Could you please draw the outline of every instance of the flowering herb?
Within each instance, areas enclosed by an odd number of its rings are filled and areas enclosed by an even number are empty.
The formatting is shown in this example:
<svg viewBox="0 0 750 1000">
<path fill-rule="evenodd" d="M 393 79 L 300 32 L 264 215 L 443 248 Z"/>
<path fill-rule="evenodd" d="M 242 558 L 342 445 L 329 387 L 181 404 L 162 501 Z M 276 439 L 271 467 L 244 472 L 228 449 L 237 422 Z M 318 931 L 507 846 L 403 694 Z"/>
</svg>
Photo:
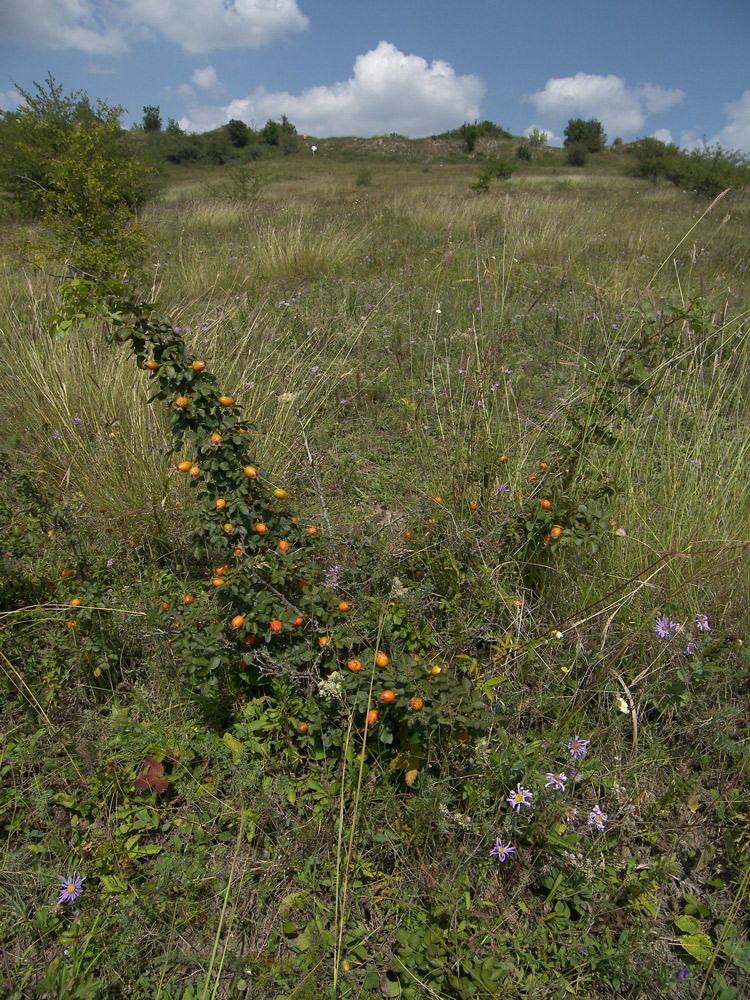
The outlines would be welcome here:
<svg viewBox="0 0 750 1000">
<path fill-rule="evenodd" d="M 60 887 L 60 895 L 58 900 L 58 904 L 75 901 L 79 896 L 83 889 L 83 882 L 87 878 L 74 871 L 73 876 L 62 880 Z"/>
<path fill-rule="evenodd" d="M 490 851 L 490 856 L 497 856 L 502 864 L 512 855 L 517 855 L 517 850 L 509 840 L 508 844 L 503 844 L 502 839 L 497 837 L 495 847 Z"/>
<path fill-rule="evenodd" d="M 560 791 L 565 791 L 565 784 L 568 779 L 566 775 L 567 774 L 550 772 L 546 774 L 547 780 L 545 787 L 550 787 Z"/>
<path fill-rule="evenodd" d="M 510 805 L 520 814 L 521 806 L 531 807 L 531 803 L 534 795 L 529 790 L 525 789 L 518 782 L 517 790 L 510 795 L 507 800 Z"/>
<path fill-rule="evenodd" d="M 699 614 L 696 616 L 695 623 L 696 627 L 701 631 L 711 631 L 711 629 L 708 618 L 705 614 Z"/>
<path fill-rule="evenodd" d="M 577 761 L 584 757 L 588 751 L 588 749 L 591 741 L 575 736 L 568 741 L 568 748 L 573 759 Z"/>
<path fill-rule="evenodd" d="M 338 589 L 339 583 L 339 576 L 341 569 L 341 564 L 335 564 L 328 569 L 324 582 L 324 586 L 328 589 L 335 591 Z"/>
<path fill-rule="evenodd" d="M 596 826 L 598 830 L 603 832 L 605 829 L 605 824 L 608 818 L 608 814 L 602 812 L 598 804 L 597 803 L 589 816 L 588 823 L 592 826 Z"/>
<path fill-rule="evenodd" d="M 668 638 L 673 634 L 681 629 L 681 624 L 674 622 L 668 617 L 662 617 L 656 620 L 655 631 L 660 638 Z"/>
</svg>

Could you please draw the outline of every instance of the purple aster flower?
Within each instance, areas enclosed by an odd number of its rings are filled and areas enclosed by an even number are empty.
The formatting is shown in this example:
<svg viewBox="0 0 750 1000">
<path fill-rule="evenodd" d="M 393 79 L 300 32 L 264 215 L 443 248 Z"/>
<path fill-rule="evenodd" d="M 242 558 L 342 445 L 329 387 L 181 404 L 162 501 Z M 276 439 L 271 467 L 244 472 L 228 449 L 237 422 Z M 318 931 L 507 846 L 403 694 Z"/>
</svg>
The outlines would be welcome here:
<svg viewBox="0 0 750 1000">
<path fill-rule="evenodd" d="M 697 651 L 697 645 L 694 640 L 690 640 L 685 650 L 685 654 L 691 656 L 695 655 Z"/>
<path fill-rule="evenodd" d="M 655 626 L 655 631 L 660 638 L 668 638 L 674 633 L 680 630 L 681 626 L 679 623 L 673 622 L 670 618 L 665 616 L 658 619 Z"/>
<path fill-rule="evenodd" d="M 602 812 L 598 804 L 597 804 L 589 815 L 588 821 L 589 825 L 598 827 L 596 828 L 603 832 L 605 829 L 605 824 L 608 818 L 608 814 Z"/>
<path fill-rule="evenodd" d="M 545 787 L 550 787 L 560 791 L 565 791 L 565 784 L 568 779 L 566 775 L 567 774 L 550 772 L 546 774 L 547 780 Z"/>
<path fill-rule="evenodd" d="M 517 851 L 510 841 L 505 845 L 500 838 L 497 838 L 495 847 L 490 851 L 490 856 L 498 856 L 499 859 L 503 864 L 509 856 L 517 854 Z"/>
<path fill-rule="evenodd" d="M 61 881 L 60 890 L 60 895 L 58 900 L 58 904 L 75 901 L 81 893 L 86 876 L 81 876 L 79 872 L 74 872 L 73 876 Z"/>
<path fill-rule="evenodd" d="M 586 755 L 591 741 L 576 736 L 568 740 L 568 748 L 573 759 L 577 761 Z"/>
<path fill-rule="evenodd" d="M 707 617 L 705 614 L 699 614 L 696 616 L 695 623 L 696 627 L 701 631 L 712 631 Z"/>
<path fill-rule="evenodd" d="M 533 795 L 530 790 L 524 789 L 518 782 L 517 790 L 510 795 L 507 799 L 508 803 L 520 814 L 522 805 L 530 808 Z"/>
</svg>

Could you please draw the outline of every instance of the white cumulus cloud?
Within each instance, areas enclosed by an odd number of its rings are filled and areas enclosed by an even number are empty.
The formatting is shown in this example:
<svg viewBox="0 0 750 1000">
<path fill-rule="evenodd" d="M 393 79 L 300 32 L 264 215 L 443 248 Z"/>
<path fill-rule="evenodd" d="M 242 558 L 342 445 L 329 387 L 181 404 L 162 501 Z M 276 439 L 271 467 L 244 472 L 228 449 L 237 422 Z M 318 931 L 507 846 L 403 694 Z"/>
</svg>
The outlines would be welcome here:
<svg viewBox="0 0 750 1000">
<path fill-rule="evenodd" d="M 603 76 L 579 72 L 574 76 L 549 79 L 543 90 L 531 94 L 526 99 L 535 105 L 538 114 L 545 127 L 561 129 L 571 117 L 594 118 L 600 121 L 609 135 L 637 135 L 642 129 L 649 115 L 666 111 L 682 101 L 686 95 L 681 90 L 664 88 L 650 83 L 630 89 L 623 78 L 613 75 Z"/>
<path fill-rule="evenodd" d="M 740 151 L 746 154 L 750 154 L 750 90 L 746 90 L 739 100 L 725 104 L 722 109 L 729 122 L 709 141 L 709 145 L 719 144 L 726 149 Z"/>
<path fill-rule="evenodd" d="M 668 145 L 673 143 L 673 138 L 671 133 L 668 129 L 662 128 L 663 129 L 658 129 L 652 133 L 652 137 Z"/>
<path fill-rule="evenodd" d="M 6 0 L 0 4 L 0 38 L 23 46 L 42 49 L 72 49 L 94 54 L 113 54 L 128 49 L 131 39 L 164 39 L 179 45 L 188 52 L 199 53 L 228 48 L 257 48 L 306 29 L 310 20 L 300 12 L 296 0 L 119 0 Z"/>
<path fill-rule="evenodd" d="M 213 66 L 208 66 L 202 69 L 196 69 L 191 76 L 192 83 L 200 90 L 214 94 L 223 89 L 216 72 Z"/>
<path fill-rule="evenodd" d="M 137 22 L 153 29 L 166 40 L 179 44 L 188 52 L 199 53 L 228 48 L 257 48 L 278 40 L 291 33 L 301 32 L 307 28 L 309 21 L 300 11 L 295 0 L 160 0 L 159 4 L 151 0 L 127 0 L 131 14 Z"/>
<path fill-rule="evenodd" d="M 40 49 L 71 49 L 102 55 L 120 52 L 127 48 L 124 36 L 109 0 L 18 0 L 0 4 L 0 38 L 24 46 Z"/>
<path fill-rule="evenodd" d="M 22 104 L 22 97 L 16 90 L 12 89 L 7 91 L 0 91 L 0 111 L 14 111 Z"/>
<path fill-rule="evenodd" d="M 319 136 L 344 135 L 370 136 L 396 132 L 415 137 L 437 133 L 479 117 L 479 104 L 484 92 L 483 82 L 475 75 L 458 75 L 450 64 L 442 60 L 427 61 L 420 56 L 401 52 L 391 43 L 382 40 L 376 48 L 356 58 L 352 75 L 348 80 L 328 86 L 316 86 L 296 95 L 285 92 L 269 92 L 259 86 L 248 96 L 235 99 L 224 108 L 190 108 L 188 114 L 189 128 L 196 130 L 215 127 L 233 118 L 257 124 L 285 113 L 300 131 Z"/>
</svg>

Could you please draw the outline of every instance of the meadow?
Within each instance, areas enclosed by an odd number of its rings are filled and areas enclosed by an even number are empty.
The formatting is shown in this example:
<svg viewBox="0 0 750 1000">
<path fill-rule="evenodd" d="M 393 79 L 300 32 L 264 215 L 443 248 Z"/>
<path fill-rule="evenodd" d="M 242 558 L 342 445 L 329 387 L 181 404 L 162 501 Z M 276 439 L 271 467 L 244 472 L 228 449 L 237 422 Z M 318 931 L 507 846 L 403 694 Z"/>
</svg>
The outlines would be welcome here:
<svg viewBox="0 0 750 1000">
<path fill-rule="evenodd" d="M 11 223 L 4 230 L 0 386 L 0 868 L 0 992 L 12 999 L 155 1000 L 365 998 L 741 998 L 750 994 L 748 708 L 750 367 L 749 198 L 732 189 L 713 201 L 624 173 L 625 153 L 612 147 L 578 170 L 550 150 L 480 194 L 471 157 L 395 139 L 343 143 L 236 167 L 173 167 L 161 194 L 140 210 L 150 249 L 133 297 L 121 289 L 63 288 L 64 274 L 32 268 L 10 252 Z"/>
</svg>

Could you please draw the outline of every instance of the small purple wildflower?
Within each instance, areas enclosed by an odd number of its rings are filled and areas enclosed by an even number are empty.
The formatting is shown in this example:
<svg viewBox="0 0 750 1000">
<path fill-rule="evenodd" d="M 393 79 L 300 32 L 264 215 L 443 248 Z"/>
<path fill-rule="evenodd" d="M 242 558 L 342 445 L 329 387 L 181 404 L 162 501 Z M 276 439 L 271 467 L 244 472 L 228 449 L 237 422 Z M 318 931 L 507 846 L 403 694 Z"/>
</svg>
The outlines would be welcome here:
<svg viewBox="0 0 750 1000">
<path fill-rule="evenodd" d="M 608 814 L 602 812 L 598 804 L 597 804 L 589 815 L 588 823 L 592 826 L 596 826 L 598 830 L 603 832 L 605 829 L 605 824 L 608 818 Z"/>
<path fill-rule="evenodd" d="M 695 620 L 695 624 L 698 629 L 705 632 L 707 631 L 711 631 L 711 629 L 708 618 L 705 614 L 698 614 Z"/>
<path fill-rule="evenodd" d="M 506 483 L 502 483 L 497 485 L 497 492 L 500 494 L 506 494 L 510 493 L 510 485 Z"/>
<path fill-rule="evenodd" d="M 58 904 L 75 901 L 81 893 L 86 876 L 81 876 L 79 872 L 74 872 L 73 876 L 61 881 L 60 890 L 61 888 Z"/>
<path fill-rule="evenodd" d="M 335 564 L 328 569 L 324 583 L 324 585 L 328 590 L 337 591 L 339 584 L 339 576 L 341 569 L 341 564 Z"/>
<path fill-rule="evenodd" d="M 74 426 L 79 426 L 82 422 L 82 418 L 81 418 L 77 416 L 73 418 L 72 422 Z"/>
<path fill-rule="evenodd" d="M 507 799 L 508 803 L 520 814 L 522 805 L 530 808 L 533 797 L 532 792 L 523 788 L 518 782 L 517 790 L 510 795 Z"/>
<path fill-rule="evenodd" d="M 676 972 L 676 977 L 677 981 L 681 982 L 685 980 L 689 974 L 689 968 L 682 967 Z"/>
<path fill-rule="evenodd" d="M 550 772 L 546 774 L 547 780 L 545 787 L 550 787 L 560 791 L 565 791 L 565 784 L 568 779 L 566 775 L 567 774 Z"/>
<path fill-rule="evenodd" d="M 696 654 L 698 646 L 694 640 L 690 640 L 687 645 L 685 652 L 686 655 L 692 656 Z"/>
<path fill-rule="evenodd" d="M 655 631 L 660 638 L 668 638 L 674 633 L 680 630 L 681 626 L 679 623 L 673 622 L 670 618 L 665 616 L 658 619 L 655 626 Z"/>
<path fill-rule="evenodd" d="M 577 761 L 586 755 L 591 741 L 576 736 L 568 740 L 568 748 L 573 759 Z"/>
<path fill-rule="evenodd" d="M 490 856 L 497 856 L 502 864 L 505 862 L 509 856 L 517 854 L 517 851 L 510 841 L 506 844 L 503 844 L 502 839 L 497 837 L 495 847 L 490 851 Z"/>
<path fill-rule="evenodd" d="M 107 568 L 111 568 L 114 564 L 114 560 L 115 559 L 111 558 L 107 560 L 106 566 Z"/>
</svg>

